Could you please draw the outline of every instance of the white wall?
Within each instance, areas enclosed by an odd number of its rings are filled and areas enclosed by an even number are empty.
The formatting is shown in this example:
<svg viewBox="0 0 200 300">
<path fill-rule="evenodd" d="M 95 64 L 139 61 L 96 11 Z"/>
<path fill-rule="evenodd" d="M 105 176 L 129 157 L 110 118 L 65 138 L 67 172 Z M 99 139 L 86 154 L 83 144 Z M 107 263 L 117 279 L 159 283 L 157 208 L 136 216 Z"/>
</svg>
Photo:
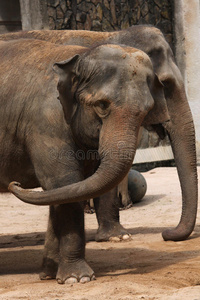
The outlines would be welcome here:
<svg viewBox="0 0 200 300">
<path fill-rule="evenodd" d="M 178 65 L 182 72 L 185 82 L 186 90 L 193 116 L 195 125 L 196 132 L 197 148 L 197 156 L 199 164 L 200 162 L 200 0 L 174 0 L 175 10 L 175 25 L 176 47 L 176 57 Z"/>
<path fill-rule="evenodd" d="M 22 21 L 22 30 L 32 30 L 49 29 L 47 11 L 47 1 L 45 0 L 20 0 L 21 15 Z"/>
</svg>

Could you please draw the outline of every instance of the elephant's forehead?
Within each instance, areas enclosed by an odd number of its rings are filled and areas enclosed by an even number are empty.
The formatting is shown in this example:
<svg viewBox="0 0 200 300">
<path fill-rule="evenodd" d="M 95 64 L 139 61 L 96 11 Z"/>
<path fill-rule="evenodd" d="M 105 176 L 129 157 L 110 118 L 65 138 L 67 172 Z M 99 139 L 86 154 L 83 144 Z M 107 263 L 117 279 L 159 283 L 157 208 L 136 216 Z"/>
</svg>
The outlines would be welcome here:
<svg viewBox="0 0 200 300">
<path fill-rule="evenodd" d="M 149 28 L 145 28 L 145 30 L 141 33 L 142 41 L 139 46 L 141 47 L 139 48 L 147 53 L 148 53 L 151 51 L 159 49 L 162 53 L 165 53 L 170 48 L 163 35 L 160 31 L 159 29 L 152 27 Z M 152 42 L 149 42 L 150 41 Z"/>
<path fill-rule="evenodd" d="M 162 36 L 162 33 L 158 28 L 154 27 L 150 27 L 146 26 L 148 27 L 144 27 L 144 31 L 151 34 L 154 34 Z"/>
<path fill-rule="evenodd" d="M 133 52 L 130 56 L 128 52 L 124 54 L 124 61 L 121 65 L 124 70 L 125 73 L 130 73 L 137 76 L 138 75 L 151 74 L 153 71 L 153 66 L 149 56 L 142 51 L 138 51 L 134 53 Z M 120 64 L 120 60 L 119 63 Z"/>
<path fill-rule="evenodd" d="M 107 45 L 103 45 L 99 46 L 99 48 L 100 50 L 107 49 L 111 51 L 112 54 L 114 50 L 115 52 L 116 50 L 116 53 L 122 54 L 120 53 L 127 52 L 134 53 L 139 51 L 141 51 L 133 47 L 122 46 L 114 44 L 105 44 Z"/>
<path fill-rule="evenodd" d="M 100 63 L 104 62 L 105 64 L 107 63 L 111 63 L 116 66 L 117 69 L 119 65 L 120 65 L 127 69 L 139 66 L 143 65 L 151 69 L 152 65 L 151 61 L 149 57 L 146 53 L 141 50 L 137 49 L 133 47 L 116 45 L 110 44 L 105 44 L 107 45 L 102 45 L 97 47 L 94 52 L 93 55 L 94 59 L 100 62 Z"/>
<path fill-rule="evenodd" d="M 100 58 L 106 60 L 118 58 L 118 59 L 122 60 L 129 56 L 136 55 L 144 55 L 146 54 L 142 51 L 133 47 L 122 46 L 118 45 L 111 44 L 107 44 L 105 45 L 101 45 L 97 47 L 96 48 L 93 52 L 92 54 L 97 56 L 96 57 L 96 58 Z"/>
<path fill-rule="evenodd" d="M 131 47 L 127 47 L 126 49 L 125 47 L 124 59 L 127 58 L 128 62 L 132 62 L 134 64 L 142 64 L 146 65 L 151 66 L 151 62 L 149 56 L 144 52 L 140 50 L 134 51 L 136 52 L 131 52 Z"/>
</svg>

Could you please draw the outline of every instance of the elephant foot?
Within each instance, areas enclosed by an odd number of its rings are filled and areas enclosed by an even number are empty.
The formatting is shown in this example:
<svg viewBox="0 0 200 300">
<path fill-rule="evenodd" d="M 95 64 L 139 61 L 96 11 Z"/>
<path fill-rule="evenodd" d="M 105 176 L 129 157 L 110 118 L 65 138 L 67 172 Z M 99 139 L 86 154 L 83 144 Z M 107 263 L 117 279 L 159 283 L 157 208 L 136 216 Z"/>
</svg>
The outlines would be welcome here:
<svg viewBox="0 0 200 300">
<path fill-rule="evenodd" d="M 41 280 L 47 280 L 54 279 L 56 278 L 56 274 L 58 269 L 58 263 L 53 260 L 49 258 L 44 258 L 43 261 L 42 271 L 39 276 Z"/>
<path fill-rule="evenodd" d="M 80 282 L 80 283 L 84 283 L 89 282 L 96 279 L 93 271 L 89 266 L 84 259 L 78 261 L 69 263 L 63 262 L 60 263 L 58 269 L 57 276 L 56 274 L 56 279 L 59 284 L 64 284 L 64 283 L 68 284 L 72 284 Z"/>
<path fill-rule="evenodd" d="M 96 212 L 95 211 L 89 204 L 90 203 L 86 203 L 84 206 L 84 212 L 88 214 L 92 214 Z"/>
<path fill-rule="evenodd" d="M 110 223 L 109 226 L 100 226 L 96 234 L 95 239 L 97 242 L 110 241 L 119 242 L 123 240 L 127 240 L 131 238 L 131 234 L 119 223 L 114 223 L 111 225 Z"/>
<path fill-rule="evenodd" d="M 133 207 L 133 203 L 128 204 L 127 206 L 123 206 L 118 209 L 120 210 L 126 210 Z"/>
</svg>

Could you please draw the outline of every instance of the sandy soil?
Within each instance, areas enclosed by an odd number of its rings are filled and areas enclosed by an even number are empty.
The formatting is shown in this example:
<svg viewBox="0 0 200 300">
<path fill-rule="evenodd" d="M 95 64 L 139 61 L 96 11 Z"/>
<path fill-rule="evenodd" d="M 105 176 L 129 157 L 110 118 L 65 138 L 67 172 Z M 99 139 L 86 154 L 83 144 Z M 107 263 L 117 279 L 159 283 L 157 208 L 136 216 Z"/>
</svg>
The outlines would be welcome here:
<svg viewBox="0 0 200 300">
<path fill-rule="evenodd" d="M 87 248 L 86 253 L 87 260 L 96 273 L 97 280 L 86 284 L 62 285 L 57 284 L 55 280 L 49 281 L 40 281 L 38 276 L 42 259 L 42 254 L 44 235 L 46 228 L 48 211 L 47 207 L 37 207 L 24 204 L 11 195 L 0 195 L 0 216 L 1 224 L 0 247 L 0 299 L 6 300 L 11 299 L 52 299 L 56 300 L 117 299 L 165 299 L 182 300 L 186 299 L 195 300 L 200 299 L 200 216 L 198 215 L 197 224 L 194 232 L 188 241 L 181 242 L 164 242 L 160 234 L 165 228 L 178 225 L 181 211 L 181 197 L 179 183 L 175 168 L 158 168 L 143 174 L 147 180 L 148 188 L 146 196 L 141 203 L 128 210 L 121 212 L 121 223 L 132 233 L 132 239 L 128 241 L 96 243 L 94 237 L 97 226 L 95 215 L 86 215 Z"/>
</svg>

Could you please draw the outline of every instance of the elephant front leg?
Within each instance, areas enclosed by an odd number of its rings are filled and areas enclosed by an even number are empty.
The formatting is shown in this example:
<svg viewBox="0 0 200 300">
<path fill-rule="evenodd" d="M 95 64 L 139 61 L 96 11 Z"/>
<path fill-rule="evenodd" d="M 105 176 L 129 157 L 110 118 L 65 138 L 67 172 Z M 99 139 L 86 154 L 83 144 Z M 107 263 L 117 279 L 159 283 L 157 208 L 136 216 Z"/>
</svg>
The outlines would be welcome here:
<svg viewBox="0 0 200 300">
<path fill-rule="evenodd" d="M 48 230 L 45 243 L 45 253 L 43 261 L 43 271 L 41 274 L 42 279 L 56 278 L 59 284 L 81 282 L 83 283 L 95 279 L 94 273 L 85 260 L 85 248 L 84 225 L 84 215 L 82 206 L 78 203 L 73 204 L 69 204 L 56 206 L 51 208 Z"/>
<path fill-rule="evenodd" d="M 94 204 L 97 218 L 99 227 L 95 237 L 95 239 L 97 242 L 113 240 L 124 240 L 129 239 L 130 235 L 126 229 L 120 224 L 119 219 L 119 214 L 120 200 L 118 196 L 117 187 L 116 188 L 98 198 L 94 198 Z"/>
</svg>

